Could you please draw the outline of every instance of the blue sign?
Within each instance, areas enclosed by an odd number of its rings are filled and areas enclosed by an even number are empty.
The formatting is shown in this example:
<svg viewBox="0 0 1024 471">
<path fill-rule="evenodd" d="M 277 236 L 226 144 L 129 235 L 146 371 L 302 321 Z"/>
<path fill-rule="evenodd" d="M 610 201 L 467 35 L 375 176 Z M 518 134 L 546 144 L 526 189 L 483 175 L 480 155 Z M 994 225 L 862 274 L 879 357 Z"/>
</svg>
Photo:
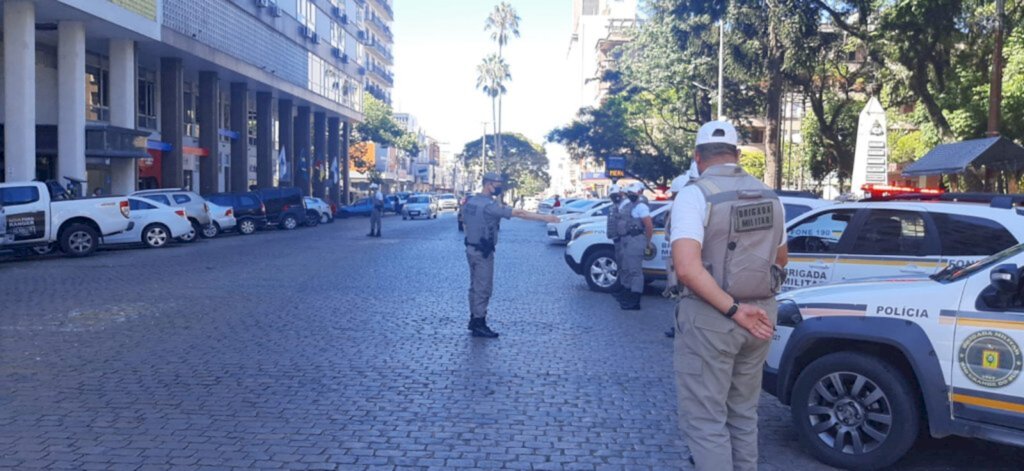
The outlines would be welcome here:
<svg viewBox="0 0 1024 471">
<path fill-rule="evenodd" d="M 605 158 L 605 174 L 607 178 L 613 179 L 617 179 L 625 177 L 626 163 L 625 157 L 617 156 L 613 156 Z"/>
</svg>

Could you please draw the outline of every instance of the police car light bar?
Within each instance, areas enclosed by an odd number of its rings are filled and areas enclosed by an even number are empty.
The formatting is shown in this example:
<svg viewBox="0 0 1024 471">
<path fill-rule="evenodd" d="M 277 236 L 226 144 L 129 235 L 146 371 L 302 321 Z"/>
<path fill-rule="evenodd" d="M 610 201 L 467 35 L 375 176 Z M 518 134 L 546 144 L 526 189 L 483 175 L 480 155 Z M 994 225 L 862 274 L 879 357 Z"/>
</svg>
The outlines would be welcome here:
<svg viewBox="0 0 1024 471">
<path fill-rule="evenodd" d="M 944 193 L 943 189 L 935 188 L 922 188 L 881 184 L 866 184 L 862 186 L 862 190 L 868 194 L 870 199 L 879 199 L 890 198 L 902 195 L 908 195 L 912 194 L 921 195 L 940 195 Z"/>
</svg>

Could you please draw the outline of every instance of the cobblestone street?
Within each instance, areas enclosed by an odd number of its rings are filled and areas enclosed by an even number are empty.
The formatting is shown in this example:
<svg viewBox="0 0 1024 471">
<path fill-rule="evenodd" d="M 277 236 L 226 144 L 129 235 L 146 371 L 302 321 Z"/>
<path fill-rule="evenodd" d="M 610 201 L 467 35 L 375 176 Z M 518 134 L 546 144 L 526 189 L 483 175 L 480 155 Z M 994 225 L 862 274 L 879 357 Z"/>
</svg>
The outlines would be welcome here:
<svg viewBox="0 0 1024 471">
<path fill-rule="evenodd" d="M 489 323 L 502 337 L 496 340 L 474 339 L 466 331 L 468 269 L 453 214 L 434 220 L 403 221 L 385 217 L 382 240 L 366 238 L 366 219 L 343 220 L 319 228 L 267 232 L 248 237 L 234 235 L 156 250 L 110 250 L 88 258 L 0 259 L 0 469 L 254 469 L 691 469 L 677 431 L 670 341 L 661 334 L 670 324 L 671 302 L 650 294 L 641 312 L 621 312 L 609 296 L 594 293 L 564 265 L 561 247 L 547 245 L 537 223 L 506 221 L 497 253 L 496 286 Z M 1019 449 L 964 439 L 923 440 L 897 467 L 901 469 L 1019 469 L 1024 453 Z M 761 410 L 761 470 L 823 470 L 799 445 L 786 408 L 764 395 Z"/>
</svg>

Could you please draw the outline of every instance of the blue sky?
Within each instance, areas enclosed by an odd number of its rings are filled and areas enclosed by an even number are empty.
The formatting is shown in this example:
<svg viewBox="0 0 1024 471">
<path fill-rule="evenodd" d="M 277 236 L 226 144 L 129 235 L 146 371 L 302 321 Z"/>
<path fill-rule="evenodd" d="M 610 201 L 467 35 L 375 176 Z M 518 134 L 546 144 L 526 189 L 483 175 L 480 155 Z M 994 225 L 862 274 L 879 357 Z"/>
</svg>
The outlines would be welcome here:
<svg viewBox="0 0 1024 471">
<path fill-rule="evenodd" d="M 498 0 L 394 0 L 395 21 L 392 26 L 395 37 L 395 85 L 393 97 L 395 111 L 412 113 L 429 135 L 449 144 L 442 149 L 459 152 L 464 144 L 482 135 L 482 122 L 491 120 L 490 99 L 476 88 L 476 65 L 497 48 L 483 29 L 486 17 Z M 540 144 L 547 131 L 570 120 L 575 112 L 566 60 L 571 32 L 571 0 L 510 0 L 520 15 L 520 38 L 514 38 L 504 51 L 513 76 L 504 99 L 503 131 L 521 132 Z"/>
</svg>

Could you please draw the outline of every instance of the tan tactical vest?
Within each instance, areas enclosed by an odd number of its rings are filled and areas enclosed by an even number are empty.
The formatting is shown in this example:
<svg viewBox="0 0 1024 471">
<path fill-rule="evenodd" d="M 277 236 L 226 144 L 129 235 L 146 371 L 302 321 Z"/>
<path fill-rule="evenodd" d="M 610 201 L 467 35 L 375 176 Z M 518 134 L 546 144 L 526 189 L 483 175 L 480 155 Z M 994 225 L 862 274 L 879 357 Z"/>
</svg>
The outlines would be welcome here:
<svg viewBox="0 0 1024 471">
<path fill-rule="evenodd" d="M 785 232 L 783 207 L 776 194 L 758 179 L 749 175 L 739 166 L 719 165 L 707 169 L 697 180 L 691 181 L 702 191 L 707 203 L 704 220 L 705 232 L 702 247 L 702 258 L 704 264 L 721 288 L 739 301 L 762 300 L 776 295 L 782 283 L 783 273 L 774 263 Z"/>
</svg>

